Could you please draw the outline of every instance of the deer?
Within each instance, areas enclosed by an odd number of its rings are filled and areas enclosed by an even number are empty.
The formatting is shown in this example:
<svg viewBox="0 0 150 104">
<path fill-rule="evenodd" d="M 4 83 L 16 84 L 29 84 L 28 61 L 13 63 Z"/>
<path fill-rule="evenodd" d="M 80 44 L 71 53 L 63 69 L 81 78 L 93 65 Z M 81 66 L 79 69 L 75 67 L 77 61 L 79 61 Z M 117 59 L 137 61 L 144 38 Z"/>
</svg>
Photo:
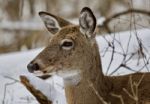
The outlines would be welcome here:
<svg viewBox="0 0 150 104">
<path fill-rule="evenodd" d="M 80 11 L 79 21 L 79 25 L 75 25 L 60 17 L 46 12 L 39 12 L 39 15 L 44 23 L 49 32 L 52 34 L 48 43 L 44 50 L 37 55 L 27 66 L 29 72 L 37 74 L 39 72 L 41 76 L 48 75 L 58 75 L 64 78 L 65 86 L 65 91 L 67 102 L 67 104 L 150 104 L 150 73 L 146 72 L 140 73 L 141 72 L 126 75 L 118 76 L 108 76 L 103 74 L 99 50 L 95 37 L 96 37 L 95 29 L 96 27 L 96 18 L 92 11 L 89 7 L 85 7 Z"/>
</svg>

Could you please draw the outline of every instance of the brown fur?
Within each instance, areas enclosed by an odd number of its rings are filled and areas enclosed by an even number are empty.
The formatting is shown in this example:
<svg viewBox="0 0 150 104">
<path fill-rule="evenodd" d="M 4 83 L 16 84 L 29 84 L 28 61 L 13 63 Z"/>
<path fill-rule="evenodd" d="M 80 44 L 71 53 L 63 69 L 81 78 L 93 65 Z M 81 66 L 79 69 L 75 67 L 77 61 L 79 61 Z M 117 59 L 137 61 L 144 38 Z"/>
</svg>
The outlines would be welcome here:
<svg viewBox="0 0 150 104">
<path fill-rule="evenodd" d="M 131 92 L 132 91 L 130 86 L 132 85 L 131 80 L 133 83 L 138 82 L 139 82 L 142 77 L 142 81 L 137 88 L 138 88 L 138 96 L 137 94 L 139 104 L 148 104 L 149 101 L 150 103 L 150 89 L 149 85 L 150 81 L 149 79 L 150 77 L 150 73 L 137 73 L 129 75 L 121 76 L 114 77 L 104 76 L 102 69 L 101 62 L 97 45 L 95 39 L 91 39 L 91 40 L 81 33 L 79 29 L 79 26 L 71 25 L 65 25 L 61 30 L 51 37 L 49 43 L 45 49 L 31 62 L 34 63 L 38 63 L 40 67 L 40 70 L 44 72 L 45 73 L 56 72 L 60 70 L 71 70 L 80 69 L 82 73 L 81 74 L 81 80 L 78 85 L 74 86 L 66 86 L 65 89 L 68 104 L 103 104 L 103 103 L 96 94 L 100 95 L 106 102 L 111 102 L 111 104 L 121 104 L 121 100 L 118 98 L 112 95 L 113 94 L 120 96 L 118 95 L 120 95 L 125 103 L 126 104 L 136 104 L 136 101 L 133 100 L 124 90 L 124 89 L 133 95 Z M 60 46 L 61 41 L 66 38 L 69 39 L 73 40 L 74 44 L 75 44 L 72 50 L 63 50 Z M 91 83 L 97 92 L 94 91 L 90 86 Z M 51 70 L 48 68 L 51 66 L 56 67 Z M 133 85 L 133 89 L 136 90 L 134 86 Z"/>
</svg>

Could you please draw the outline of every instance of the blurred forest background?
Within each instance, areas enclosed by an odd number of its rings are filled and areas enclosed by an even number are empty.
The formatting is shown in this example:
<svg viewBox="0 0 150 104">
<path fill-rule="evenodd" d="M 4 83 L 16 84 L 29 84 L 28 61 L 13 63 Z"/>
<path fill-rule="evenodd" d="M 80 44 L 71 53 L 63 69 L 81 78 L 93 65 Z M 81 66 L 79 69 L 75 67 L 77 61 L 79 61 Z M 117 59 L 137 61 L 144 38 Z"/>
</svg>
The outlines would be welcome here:
<svg viewBox="0 0 150 104">
<path fill-rule="evenodd" d="M 38 0 L 0 0 L 0 53 L 4 53 L 18 51 L 26 50 L 30 49 L 44 46 L 47 43 L 49 35 L 44 26 L 38 15 L 39 10 L 40 11 L 46 11 L 70 20 L 76 22 L 78 18 L 81 9 L 82 7 L 86 6 L 90 7 L 94 12 L 96 16 L 100 21 L 101 22 L 98 22 L 99 27 L 98 32 L 101 35 L 105 34 L 105 29 L 100 27 L 106 19 L 118 13 L 131 9 L 136 9 L 144 11 L 150 11 L 150 0 L 91 0 Z M 132 20 L 133 16 L 133 14 L 131 19 L 131 14 L 127 14 L 122 16 L 118 18 L 113 19 L 109 24 L 109 28 L 111 29 L 111 32 L 116 32 L 120 31 L 131 30 L 132 28 L 131 23 L 135 23 L 135 21 Z M 149 28 L 150 26 L 150 20 L 149 16 L 141 14 L 136 14 L 135 18 L 136 22 L 136 28 Z"/>
</svg>

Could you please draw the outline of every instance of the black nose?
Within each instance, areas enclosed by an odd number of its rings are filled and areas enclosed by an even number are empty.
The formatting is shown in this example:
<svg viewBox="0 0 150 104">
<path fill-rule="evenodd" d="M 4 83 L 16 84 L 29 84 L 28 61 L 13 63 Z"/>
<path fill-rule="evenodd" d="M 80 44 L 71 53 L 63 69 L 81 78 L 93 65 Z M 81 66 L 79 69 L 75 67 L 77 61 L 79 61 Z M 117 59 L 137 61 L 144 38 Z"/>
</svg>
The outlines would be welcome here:
<svg viewBox="0 0 150 104">
<path fill-rule="evenodd" d="M 27 66 L 29 72 L 33 73 L 35 71 L 39 70 L 39 65 L 36 63 L 32 64 L 34 63 L 29 63 Z"/>
</svg>

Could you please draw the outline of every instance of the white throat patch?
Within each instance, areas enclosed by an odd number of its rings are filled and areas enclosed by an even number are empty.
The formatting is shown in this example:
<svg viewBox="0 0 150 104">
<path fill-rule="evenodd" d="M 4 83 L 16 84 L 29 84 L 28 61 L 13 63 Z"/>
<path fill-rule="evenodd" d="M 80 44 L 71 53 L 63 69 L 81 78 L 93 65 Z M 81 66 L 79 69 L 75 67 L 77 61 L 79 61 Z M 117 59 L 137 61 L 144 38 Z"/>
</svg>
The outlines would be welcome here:
<svg viewBox="0 0 150 104">
<path fill-rule="evenodd" d="M 81 79 L 81 74 L 80 76 L 81 72 L 82 71 L 75 69 L 77 70 L 65 71 L 59 71 L 55 74 L 58 76 L 59 76 L 63 79 L 65 87 L 66 86 L 75 86 L 79 83 Z"/>
</svg>

